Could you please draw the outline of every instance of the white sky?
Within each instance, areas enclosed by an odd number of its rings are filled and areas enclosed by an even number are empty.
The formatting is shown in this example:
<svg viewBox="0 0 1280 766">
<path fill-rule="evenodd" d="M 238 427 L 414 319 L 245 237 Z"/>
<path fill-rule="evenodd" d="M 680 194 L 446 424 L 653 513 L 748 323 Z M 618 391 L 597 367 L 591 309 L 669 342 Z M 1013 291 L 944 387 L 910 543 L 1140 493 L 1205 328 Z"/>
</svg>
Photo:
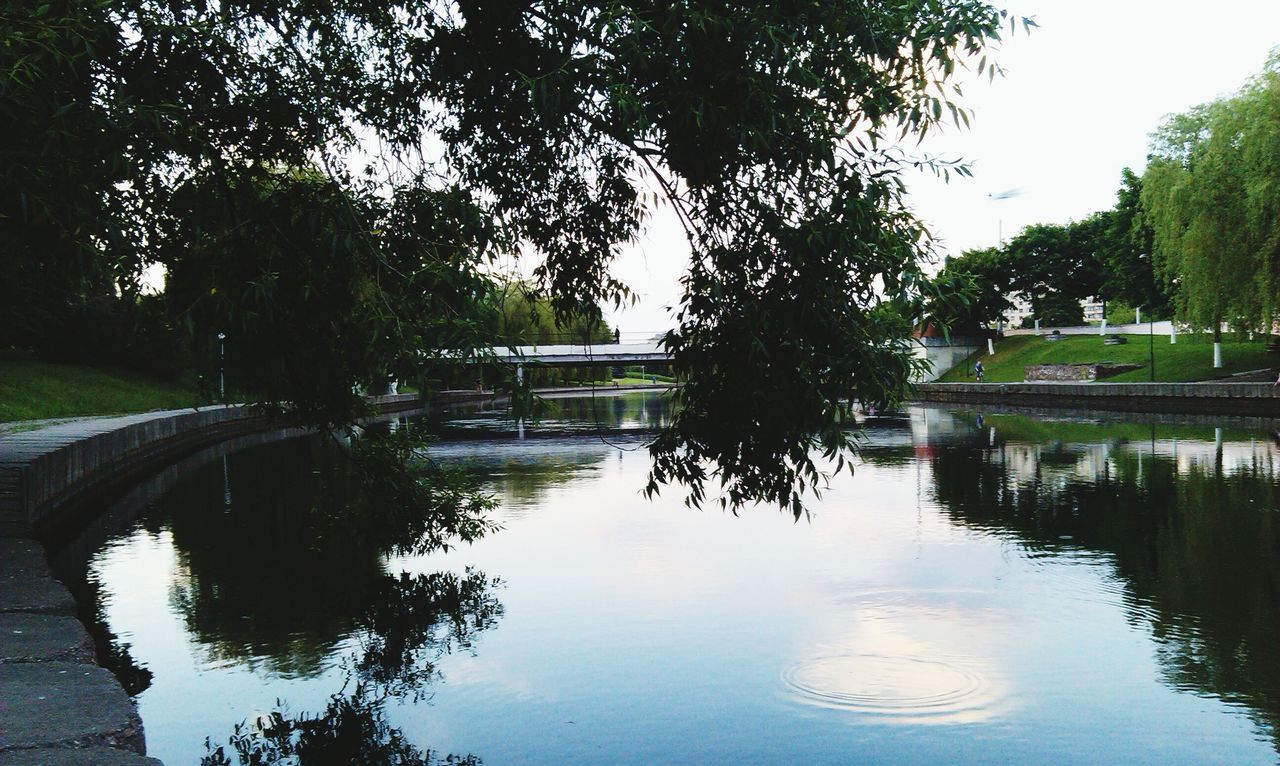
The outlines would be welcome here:
<svg viewBox="0 0 1280 766">
<path fill-rule="evenodd" d="M 1280 0 L 1016 0 L 1005 5 L 1012 13 L 1033 17 L 1040 27 L 1008 39 L 993 55 L 1006 72 L 988 85 L 985 75 L 965 85 L 965 103 L 975 112 L 970 130 L 953 129 L 930 138 L 922 148 L 930 153 L 964 159 L 973 165 L 974 179 L 954 179 L 948 184 L 925 174 L 909 179 L 911 205 L 941 241 L 940 255 L 997 244 L 1001 229 L 1006 239 L 1030 223 L 1063 223 L 1112 206 L 1123 166 L 1140 172 L 1145 163 L 1148 136 L 1164 117 L 1234 91 L 1261 70 L 1271 49 L 1280 44 Z M 630 341 L 675 325 L 664 307 L 676 305 L 688 250 L 679 227 L 667 212 L 653 218 L 643 241 L 615 263 L 615 274 L 640 295 L 638 304 L 608 315 Z M 997 202 L 987 197 L 1011 189 L 1022 189 L 1022 195 Z"/>
</svg>

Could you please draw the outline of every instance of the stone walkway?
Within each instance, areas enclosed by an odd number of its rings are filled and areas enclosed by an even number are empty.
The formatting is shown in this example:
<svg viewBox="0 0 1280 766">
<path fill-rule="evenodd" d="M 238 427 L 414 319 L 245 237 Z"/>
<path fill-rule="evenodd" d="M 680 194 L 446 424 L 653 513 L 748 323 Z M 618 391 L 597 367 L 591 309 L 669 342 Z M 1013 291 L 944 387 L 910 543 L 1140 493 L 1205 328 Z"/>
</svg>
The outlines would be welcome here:
<svg viewBox="0 0 1280 766">
<path fill-rule="evenodd" d="M 167 410 L 120 416 L 92 417 L 63 420 L 32 421 L 0 424 L 0 534 L 21 535 L 30 534 L 28 513 L 20 501 L 22 492 L 21 472 L 40 459 L 96 436 L 118 432 L 131 426 L 167 420 L 183 415 L 229 409 L 222 406 L 195 409 Z"/>
</svg>

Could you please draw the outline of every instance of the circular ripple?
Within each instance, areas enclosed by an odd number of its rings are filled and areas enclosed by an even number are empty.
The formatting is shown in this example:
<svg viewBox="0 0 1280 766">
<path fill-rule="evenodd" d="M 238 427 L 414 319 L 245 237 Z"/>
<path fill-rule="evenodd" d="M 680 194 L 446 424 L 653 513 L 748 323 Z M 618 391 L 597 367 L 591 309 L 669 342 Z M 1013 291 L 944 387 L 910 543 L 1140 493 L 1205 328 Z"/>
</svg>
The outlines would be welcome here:
<svg viewBox="0 0 1280 766">
<path fill-rule="evenodd" d="M 819 656 L 797 665 L 784 675 L 784 681 L 801 700 L 810 704 L 873 716 L 919 720 L 979 718 L 992 701 L 986 682 L 976 673 L 940 660 L 868 654 Z"/>
</svg>

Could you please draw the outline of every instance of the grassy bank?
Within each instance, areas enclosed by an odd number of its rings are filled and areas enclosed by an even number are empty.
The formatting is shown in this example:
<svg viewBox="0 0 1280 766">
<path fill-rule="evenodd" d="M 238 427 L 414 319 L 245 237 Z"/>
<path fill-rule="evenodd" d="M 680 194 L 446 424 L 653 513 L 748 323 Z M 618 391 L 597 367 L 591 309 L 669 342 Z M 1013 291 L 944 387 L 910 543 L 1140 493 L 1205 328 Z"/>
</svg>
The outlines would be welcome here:
<svg viewBox="0 0 1280 766">
<path fill-rule="evenodd" d="M 648 375 L 641 377 L 632 375 L 625 377 L 615 377 L 605 385 L 612 385 L 616 383 L 619 385 L 669 385 L 674 383 L 674 379 L 667 376 L 657 375 L 655 380 Z"/>
<path fill-rule="evenodd" d="M 0 422 L 95 415 L 109 415 L 188 407 L 198 403 L 197 392 L 173 384 L 155 381 L 135 374 L 70 365 L 54 364 L 21 357 L 0 357 Z"/>
<path fill-rule="evenodd" d="M 1127 336 L 1129 343 L 1116 346 L 1106 346 L 1099 335 L 1064 336 L 1058 341 L 1046 341 L 1042 336 L 1013 336 L 998 343 L 994 357 L 982 352 L 950 370 L 939 379 L 943 382 L 973 382 L 972 364 L 979 359 L 984 363 L 987 382 L 1021 382 L 1025 376 L 1025 367 L 1038 364 L 1079 364 L 1103 362 L 1141 365 L 1141 368 L 1105 379 L 1116 382 L 1142 382 L 1150 379 L 1148 338 L 1144 336 Z M 1264 341 L 1223 341 L 1224 368 L 1216 369 L 1212 367 L 1212 341 L 1209 335 L 1179 335 L 1177 344 L 1170 344 L 1167 336 L 1156 336 L 1154 340 L 1155 380 L 1163 382 L 1188 382 L 1228 377 L 1233 373 L 1280 366 L 1280 355 L 1267 353 Z"/>
</svg>

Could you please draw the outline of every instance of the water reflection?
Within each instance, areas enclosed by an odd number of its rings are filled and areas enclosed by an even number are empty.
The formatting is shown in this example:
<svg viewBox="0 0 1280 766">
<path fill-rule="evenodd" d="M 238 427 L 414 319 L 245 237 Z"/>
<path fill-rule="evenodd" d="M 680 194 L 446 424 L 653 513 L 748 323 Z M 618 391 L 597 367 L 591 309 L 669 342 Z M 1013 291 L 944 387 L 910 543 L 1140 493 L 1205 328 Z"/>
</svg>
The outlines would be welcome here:
<svg viewBox="0 0 1280 766">
<path fill-rule="evenodd" d="M 228 457 L 226 487 L 221 464 L 195 473 L 173 493 L 183 498 L 183 506 L 168 514 L 149 513 L 154 525 L 161 519 L 178 555 L 169 591 L 170 602 L 211 663 L 237 662 L 283 677 L 310 676 L 325 668 L 331 651 L 353 628 L 356 618 L 386 585 L 381 548 L 344 521 L 358 487 L 339 450 L 322 438 L 294 440 L 253 449 Z M 235 501 L 224 505 L 227 492 Z"/>
<path fill-rule="evenodd" d="M 787 674 L 786 681 L 805 699 L 821 706 L 893 721 L 903 719 L 913 723 L 972 723 L 988 719 L 992 714 L 989 685 L 983 676 L 962 664 L 928 656 L 907 657 L 899 653 L 888 655 L 868 654 L 860 648 L 855 651 L 833 651 L 821 654 L 794 668 Z"/>
<path fill-rule="evenodd" d="M 423 701 L 439 676 L 435 663 L 455 650 L 471 648 L 476 634 L 494 626 L 503 609 L 491 592 L 499 583 L 470 570 L 462 577 L 448 572 L 413 576 L 384 577 L 358 620 L 352 643 L 355 648 L 346 656 L 342 688 L 318 714 L 290 714 L 287 709 L 278 709 L 237 725 L 224 746 L 210 744 L 201 766 L 268 766 L 272 764 L 395 764 L 428 766 L 439 763 L 477 765 L 481 762 L 473 756 L 437 755 L 420 749 L 401 730 L 388 724 L 384 708 L 389 699 Z"/>
<path fill-rule="evenodd" d="M 432 458 L 462 467 L 500 500 L 496 518 L 501 523 L 526 517 L 551 493 L 576 481 L 587 481 L 599 476 L 611 460 L 616 461 L 622 453 L 643 452 L 646 444 L 642 436 L 627 434 L 618 434 L 606 439 L 595 437 L 538 437 L 534 446 L 507 441 L 480 439 L 461 442 L 442 442 L 431 445 L 428 451 Z"/>
<path fill-rule="evenodd" d="M 402 731 L 388 724 L 381 700 L 371 698 L 361 686 L 351 693 L 335 695 L 320 714 L 295 716 L 277 710 L 237 727 L 225 746 L 209 747 L 209 751 L 200 761 L 200 766 L 273 766 L 280 764 L 303 766 L 345 766 L 355 764 L 410 766 L 480 766 L 481 760 L 473 756 L 440 755 L 421 749 L 408 740 Z"/>
<path fill-rule="evenodd" d="M 242 669 L 266 679 L 324 679 L 335 691 L 319 712 L 290 713 L 285 699 L 276 710 L 252 714 L 228 732 L 207 731 L 209 749 L 203 764 L 345 763 L 479 763 L 472 757 L 437 756 L 414 745 L 385 720 L 384 705 L 389 699 L 423 702 L 441 677 L 436 662 L 453 651 L 470 651 L 475 635 L 494 626 L 504 611 L 495 594 L 502 583 L 474 569 L 413 574 L 388 571 L 388 553 L 419 550 L 421 538 L 445 534 L 439 524 L 387 506 L 405 496 L 370 490 L 366 464 L 353 463 L 353 447 L 322 435 L 258 446 L 215 459 L 187 474 L 142 514 L 128 538 L 110 543 L 81 587 L 95 596 L 100 612 L 123 592 L 104 594 L 102 570 L 119 546 L 131 547 L 135 560 L 142 548 L 167 550 L 172 559 L 165 583 L 169 611 L 181 621 L 184 635 L 192 642 L 202 673 Z M 104 659 L 136 695 L 148 689 L 152 671 L 134 664 L 127 644 L 108 634 L 114 654 Z"/>
<path fill-rule="evenodd" d="M 483 573 L 467 570 L 463 576 L 447 572 L 413 575 L 403 572 L 398 576 L 384 578 L 362 615 L 355 636 L 358 647 L 351 668 L 353 676 L 364 686 L 376 688 L 388 696 L 421 700 L 427 692 L 428 685 L 439 679 L 435 664 L 446 655 L 458 650 L 471 650 L 476 634 L 495 626 L 503 610 L 493 593 L 500 585 L 500 581 L 486 577 Z"/>
<path fill-rule="evenodd" d="M 1276 632 L 1280 625 L 1280 487 L 1276 483 L 1280 452 L 1273 441 L 1255 438 L 1252 432 L 1224 434 L 1223 428 L 1142 424 L 1111 425 L 987 415 L 987 433 L 965 428 L 966 418 L 956 419 L 950 439 L 935 439 L 928 452 L 934 498 L 956 523 L 1013 536 L 1030 551 L 1059 556 L 1082 550 L 1106 554 L 1123 588 L 1123 600 L 1132 618 L 1147 626 L 1158 643 L 1158 658 L 1168 681 L 1178 688 L 1248 706 L 1252 716 L 1274 737 L 1280 720 L 1280 655 L 1276 651 Z"/>
<path fill-rule="evenodd" d="M 139 700 L 155 751 L 177 763 L 352 762 L 448 762 L 423 743 L 501 763 L 906 762 L 1275 761 L 1273 734 L 1280 719 L 1280 581 L 1276 444 L 1258 424 L 1095 420 L 925 409 L 869 424 L 863 460 L 798 524 L 768 508 L 733 516 L 643 500 L 646 425 L 663 421 L 661 399 L 632 395 L 555 402 L 520 443 L 502 410 L 460 411 L 451 437 L 428 446 L 429 460 L 467 473 L 499 499 L 500 532 L 446 554 L 403 549 L 395 539 L 395 514 L 351 515 L 369 492 L 345 470 L 342 449 L 321 440 L 299 440 L 235 453 L 184 478 L 130 531 L 102 550 L 93 564 L 107 619 L 121 646 L 156 676 Z"/>
<path fill-rule="evenodd" d="M 606 387 L 578 394 L 551 394 L 540 398 L 536 407 L 536 417 L 528 430 L 528 435 L 539 438 L 591 435 L 606 437 L 656 431 L 671 421 L 670 394 L 663 392 L 616 392 Z M 433 431 L 450 438 L 464 438 L 478 434 L 486 438 L 498 433 L 509 435 L 517 433 L 518 427 L 504 403 L 496 403 L 455 405 L 433 413 L 428 419 Z"/>
</svg>

